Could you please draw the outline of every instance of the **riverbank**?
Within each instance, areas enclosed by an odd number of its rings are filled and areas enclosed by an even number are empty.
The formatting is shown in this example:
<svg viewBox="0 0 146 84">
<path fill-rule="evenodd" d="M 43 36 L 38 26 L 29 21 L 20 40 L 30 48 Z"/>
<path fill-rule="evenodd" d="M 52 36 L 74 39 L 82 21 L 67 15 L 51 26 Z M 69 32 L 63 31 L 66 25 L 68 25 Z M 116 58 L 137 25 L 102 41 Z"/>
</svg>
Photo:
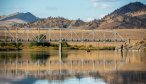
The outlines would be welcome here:
<svg viewBox="0 0 146 84">
<path fill-rule="evenodd" d="M 0 51 L 14 51 L 23 50 L 21 49 L 16 47 L 10 46 L 0 46 Z"/>
<path fill-rule="evenodd" d="M 80 42 L 76 43 L 70 42 L 64 42 L 60 43 L 62 44 L 62 50 L 88 50 L 86 51 L 95 50 L 117 50 L 121 51 L 121 49 L 124 50 L 136 50 L 140 51 L 142 50 L 146 50 L 146 40 L 140 40 L 142 41 L 138 41 L 134 43 L 116 43 L 116 44 L 112 42 L 113 43 L 109 42 L 110 43 L 106 42 L 99 43 L 97 42 Z M 4 42 L 0 44 L 0 51 L 10 51 L 25 50 L 59 50 L 59 45 L 56 41 L 56 44 L 55 42 L 53 43 L 43 42 L 45 43 L 41 42 L 37 42 L 23 43 L 4 43 Z"/>
<path fill-rule="evenodd" d="M 0 51 L 10 51 L 25 50 L 59 50 L 59 44 L 57 43 L 40 42 L 33 42 L 25 44 L 26 43 L 21 44 L 23 43 L 16 44 L 18 43 L 3 43 L 5 42 L 1 43 L 0 47 Z M 62 46 L 62 50 L 115 50 L 115 46 L 105 45 L 100 46 L 88 45 L 81 44 L 79 45 L 73 44 L 75 45 L 71 44 L 70 44 L 66 42 L 62 42 L 61 44 Z"/>
<path fill-rule="evenodd" d="M 114 46 L 110 46 L 98 47 L 93 47 L 79 46 L 72 46 L 68 47 L 62 47 L 62 50 L 115 50 L 115 47 Z M 54 47 L 40 46 L 31 46 L 33 47 L 29 47 L 25 48 L 27 47 L 23 48 L 21 49 L 23 50 L 59 50 L 59 47 Z"/>
<path fill-rule="evenodd" d="M 126 44 L 120 45 L 122 46 L 118 46 L 117 45 L 116 50 L 121 50 L 122 47 L 122 50 L 129 50 L 140 51 L 144 50 L 145 52 L 146 48 L 146 40 L 142 40 L 140 41 L 135 42 L 137 43 Z"/>
</svg>

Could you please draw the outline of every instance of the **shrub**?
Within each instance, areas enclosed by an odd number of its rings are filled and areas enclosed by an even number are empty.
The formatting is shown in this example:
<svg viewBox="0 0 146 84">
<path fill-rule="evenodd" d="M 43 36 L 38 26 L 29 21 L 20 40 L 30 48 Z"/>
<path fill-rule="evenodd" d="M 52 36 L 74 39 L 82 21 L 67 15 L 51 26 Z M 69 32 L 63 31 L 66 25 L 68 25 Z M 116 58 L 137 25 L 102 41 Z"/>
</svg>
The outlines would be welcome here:
<svg viewBox="0 0 146 84">
<path fill-rule="evenodd" d="M 34 41 L 30 43 L 30 47 L 35 46 L 45 46 L 49 47 L 50 45 L 50 43 L 46 42 L 40 42 Z"/>
<path fill-rule="evenodd" d="M 66 42 L 62 42 L 61 45 L 62 43 L 62 47 L 70 47 L 70 45 Z"/>
</svg>

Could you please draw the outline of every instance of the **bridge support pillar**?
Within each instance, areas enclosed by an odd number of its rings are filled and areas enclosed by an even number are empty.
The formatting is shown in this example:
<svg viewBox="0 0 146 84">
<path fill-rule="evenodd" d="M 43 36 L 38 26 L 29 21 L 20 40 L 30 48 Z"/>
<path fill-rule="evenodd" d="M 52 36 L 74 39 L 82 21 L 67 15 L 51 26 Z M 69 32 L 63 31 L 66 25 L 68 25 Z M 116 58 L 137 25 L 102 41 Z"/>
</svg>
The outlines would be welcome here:
<svg viewBox="0 0 146 84">
<path fill-rule="evenodd" d="M 62 63 L 62 41 L 60 41 L 59 44 L 59 55 L 60 63 Z"/>
</svg>

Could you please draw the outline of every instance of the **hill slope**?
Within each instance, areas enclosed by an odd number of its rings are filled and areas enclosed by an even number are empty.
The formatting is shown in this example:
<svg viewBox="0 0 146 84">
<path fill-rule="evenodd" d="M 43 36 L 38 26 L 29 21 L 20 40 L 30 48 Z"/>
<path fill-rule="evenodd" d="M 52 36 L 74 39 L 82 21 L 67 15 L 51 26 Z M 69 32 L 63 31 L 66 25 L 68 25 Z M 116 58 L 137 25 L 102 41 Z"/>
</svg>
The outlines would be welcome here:
<svg viewBox="0 0 146 84">
<path fill-rule="evenodd" d="M 106 28 L 111 28 L 109 29 L 118 28 L 129 28 L 127 29 L 134 28 L 146 28 L 146 5 L 143 4 L 139 2 L 133 2 L 135 3 L 131 3 L 120 8 L 116 10 L 110 14 L 104 17 L 101 22 L 99 28 L 103 29 Z"/>
<path fill-rule="evenodd" d="M 24 23 L 37 21 L 39 18 L 38 18 L 29 12 L 25 13 L 17 13 L 6 16 L 0 19 L 0 21 L 10 21 L 18 23 Z"/>
</svg>

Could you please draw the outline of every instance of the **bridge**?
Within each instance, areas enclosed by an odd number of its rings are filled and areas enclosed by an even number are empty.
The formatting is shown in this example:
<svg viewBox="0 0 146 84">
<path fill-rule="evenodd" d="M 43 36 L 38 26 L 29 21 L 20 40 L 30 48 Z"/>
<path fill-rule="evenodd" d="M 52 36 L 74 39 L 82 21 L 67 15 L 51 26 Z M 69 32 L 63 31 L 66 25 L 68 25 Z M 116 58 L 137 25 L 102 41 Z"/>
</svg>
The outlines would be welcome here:
<svg viewBox="0 0 146 84">
<path fill-rule="evenodd" d="M 79 29 L 65 28 L 14 28 L 16 29 L 1 28 L 0 31 L 0 42 L 14 42 L 19 43 L 19 42 L 23 43 L 27 43 L 32 41 L 43 42 L 41 41 L 52 42 L 58 42 L 62 41 L 71 42 L 125 42 L 128 40 L 124 38 L 117 32 L 115 31 L 117 30 L 83 30 Z M 44 39 L 45 37 L 45 41 Z M 40 36 L 41 35 L 43 36 Z"/>
</svg>

